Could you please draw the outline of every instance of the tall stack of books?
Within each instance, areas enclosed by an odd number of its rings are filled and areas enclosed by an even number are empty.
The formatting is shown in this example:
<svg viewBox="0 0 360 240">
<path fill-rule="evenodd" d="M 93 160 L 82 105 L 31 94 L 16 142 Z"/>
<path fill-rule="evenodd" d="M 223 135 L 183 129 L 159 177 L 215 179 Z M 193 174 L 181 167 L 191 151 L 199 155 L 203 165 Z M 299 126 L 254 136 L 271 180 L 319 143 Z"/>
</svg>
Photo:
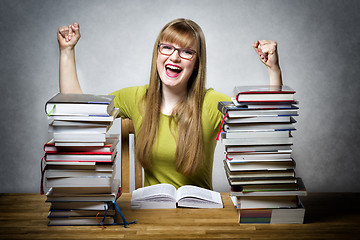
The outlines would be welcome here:
<svg viewBox="0 0 360 240">
<path fill-rule="evenodd" d="M 294 117 L 298 115 L 298 103 L 294 98 L 295 91 L 287 86 L 245 86 L 234 88 L 234 97 L 231 102 L 219 102 L 218 109 L 223 115 L 223 121 L 220 136 L 221 141 L 225 148 L 224 168 L 231 188 L 231 197 L 239 214 L 239 223 L 303 223 L 305 209 L 298 196 L 306 196 L 307 192 L 301 179 L 295 175 L 295 162 L 292 156 L 293 139 L 291 132 L 296 130 Z"/>
<path fill-rule="evenodd" d="M 114 224 L 115 208 L 115 201 L 121 194 L 120 180 L 114 178 L 117 153 L 116 148 L 120 135 L 111 135 L 107 133 L 118 113 L 118 109 L 114 108 L 114 96 L 108 95 L 73 94 L 64 94 L 58 93 L 46 103 L 45 108 L 49 121 L 49 131 L 53 138 L 44 145 L 45 156 L 44 156 L 45 166 L 42 170 L 42 176 L 48 189 L 46 201 L 51 203 L 48 217 L 50 225 L 105 225 Z"/>
</svg>

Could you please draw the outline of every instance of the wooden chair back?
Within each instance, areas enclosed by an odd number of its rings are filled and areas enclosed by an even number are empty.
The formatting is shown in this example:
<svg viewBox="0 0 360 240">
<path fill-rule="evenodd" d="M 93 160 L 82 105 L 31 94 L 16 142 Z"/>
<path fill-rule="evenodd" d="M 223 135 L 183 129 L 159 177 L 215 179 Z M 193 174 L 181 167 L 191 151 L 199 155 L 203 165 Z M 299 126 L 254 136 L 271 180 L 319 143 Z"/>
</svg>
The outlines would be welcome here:
<svg viewBox="0 0 360 240">
<path fill-rule="evenodd" d="M 131 134 L 135 134 L 135 131 L 134 126 L 131 120 L 129 119 L 121 119 L 121 179 L 122 191 L 125 193 L 129 193 L 130 189 L 130 152 L 129 135 Z M 134 160 L 135 168 L 135 189 L 142 187 L 142 169 L 141 164 L 137 161 L 136 160 L 136 155 L 135 158 L 135 162 Z"/>
</svg>

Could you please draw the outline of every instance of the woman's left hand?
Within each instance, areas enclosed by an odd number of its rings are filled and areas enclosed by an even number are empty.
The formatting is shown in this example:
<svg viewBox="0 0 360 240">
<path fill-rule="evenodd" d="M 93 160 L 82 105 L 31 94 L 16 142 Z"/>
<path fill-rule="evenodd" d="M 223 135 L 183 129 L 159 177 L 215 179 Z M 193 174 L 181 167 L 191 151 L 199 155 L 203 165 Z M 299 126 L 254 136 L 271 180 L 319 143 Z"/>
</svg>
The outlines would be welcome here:
<svg viewBox="0 0 360 240">
<path fill-rule="evenodd" d="M 277 49 L 277 43 L 276 41 L 268 40 L 259 40 L 255 42 L 254 41 L 253 46 L 259 57 L 262 63 L 263 62 L 269 69 L 270 70 L 276 70 L 280 68 L 279 63 Z"/>
</svg>

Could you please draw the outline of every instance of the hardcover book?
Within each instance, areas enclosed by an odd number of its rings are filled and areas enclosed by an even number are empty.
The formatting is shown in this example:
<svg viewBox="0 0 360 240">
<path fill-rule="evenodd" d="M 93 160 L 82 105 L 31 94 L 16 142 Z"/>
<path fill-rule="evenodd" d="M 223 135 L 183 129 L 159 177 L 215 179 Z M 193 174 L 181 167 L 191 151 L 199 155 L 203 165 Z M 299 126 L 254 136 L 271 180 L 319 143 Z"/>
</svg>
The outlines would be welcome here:
<svg viewBox="0 0 360 240">
<path fill-rule="evenodd" d="M 277 208 L 273 209 L 269 208 L 255 209 L 238 209 L 239 219 L 239 224 L 300 224 L 304 223 L 305 209 L 303 205 L 299 199 L 298 204 L 296 208 Z"/>
<path fill-rule="evenodd" d="M 236 100 L 241 103 L 264 102 L 286 102 L 293 103 L 295 102 L 294 97 L 295 91 L 288 86 L 277 86 L 266 85 L 262 86 L 235 86 L 233 92 L 236 97 Z"/>
<path fill-rule="evenodd" d="M 114 95 L 105 95 L 83 94 L 69 94 L 59 93 L 45 103 L 45 110 L 46 114 L 51 115 L 105 115 L 109 116 L 114 108 Z"/>
<path fill-rule="evenodd" d="M 288 106 L 288 105 L 284 106 L 280 105 L 273 105 L 267 107 L 263 106 L 256 107 L 256 105 L 255 105 L 250 108 L 246 105 L 235 105 L 233 102 L 229 101 L 220 101 L 218 104 L 218 109 L 221 113 L 225 115 L 227 113 L 229 118 L 238 117 L 244 117 L 267 116 L 297 116 L 298 114 L 298 107 L 297 107 L 293 105 Z"/>
</svg>

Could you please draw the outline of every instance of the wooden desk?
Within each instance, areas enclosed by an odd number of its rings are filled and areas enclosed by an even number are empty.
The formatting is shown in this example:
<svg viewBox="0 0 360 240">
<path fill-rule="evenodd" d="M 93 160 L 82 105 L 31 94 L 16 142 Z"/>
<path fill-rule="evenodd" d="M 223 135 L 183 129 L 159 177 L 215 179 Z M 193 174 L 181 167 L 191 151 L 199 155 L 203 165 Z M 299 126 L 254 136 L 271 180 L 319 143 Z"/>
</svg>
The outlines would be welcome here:
<svg viewBox="0 0 360 240">
<path fill-rule="evenodd" d="M 50 204 L 44 202 L 46 197 L 38 194 L 0 194 L 0 239 L 106 239 L 110 238 L 125 239 L 258 239 L 360 239 L 360 193 L 309 193 L 309 197 L 301 198 L 306 208 L 305 224 L 296 225 L 286 224 L 275 225 L 255 224 L 238 225 L 237 220 L 237 214 L 229 199 L 227 194 L 222 194 L 225 209 L 176 209 L 154 210 L 130 210 L 130 194 L 125 194 L 117 201 L 127 221 L 138 219 L 138 223 L 126 228 L 122 226 L 109 226 L 105 228 L 95 226 L 47 227 L 47 216 Z"/>
</svg>

